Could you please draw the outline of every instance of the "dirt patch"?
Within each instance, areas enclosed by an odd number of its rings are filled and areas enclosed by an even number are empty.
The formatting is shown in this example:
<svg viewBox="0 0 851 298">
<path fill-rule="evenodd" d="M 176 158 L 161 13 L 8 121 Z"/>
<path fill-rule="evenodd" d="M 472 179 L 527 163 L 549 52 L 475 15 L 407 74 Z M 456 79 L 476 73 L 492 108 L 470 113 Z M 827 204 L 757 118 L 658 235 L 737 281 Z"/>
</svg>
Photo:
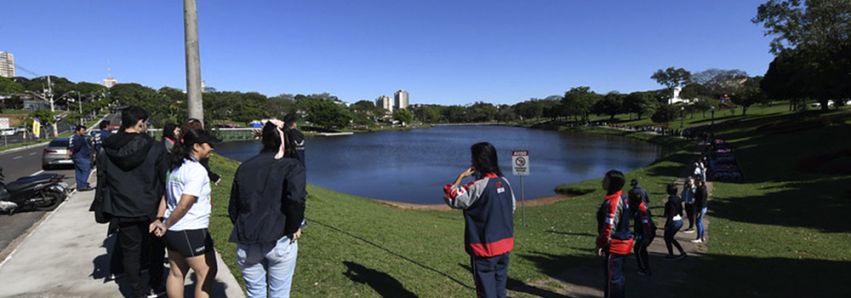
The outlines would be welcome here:
<svg viewBox="0 0 851 298">
<path fill-rule="evenodd" d="M 428 210 L 447 211 L 454 210 L 445 204 L 420 204 L 400 202 L 385 200 L 374 200 L 380 203 L 389 206 L 402 209 L 419 210 Z M 556 195 L 533 199 L 528 199 L 522 202 L 523 206 L 540 206 L 549 205 L 575 197 L 567 195 L 557 194 Z M 518 199 L 517 205 L 519 208 L 521 202 Z"/>
</svg>

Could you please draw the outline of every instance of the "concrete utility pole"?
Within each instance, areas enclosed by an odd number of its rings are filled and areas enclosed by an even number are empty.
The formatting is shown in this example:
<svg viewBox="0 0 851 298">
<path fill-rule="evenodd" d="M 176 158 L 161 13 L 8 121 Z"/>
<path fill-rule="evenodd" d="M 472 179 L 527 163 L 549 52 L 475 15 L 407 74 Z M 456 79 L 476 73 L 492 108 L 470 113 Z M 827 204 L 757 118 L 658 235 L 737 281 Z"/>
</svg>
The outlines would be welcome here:
<svg viewBox="0 0 851 298">
<path fill-rule="evenodd" d="M 47 75 L 47 86 L 48 90 L 47 93 L 47 97 L 49 100 L 52 115 L 56 112 L 55 111 L 53 95 L 51 79 L 51 75 Z M 54 119 L 50 119 L 52 123 L 53 136 L 58 138 L 58 127 L 56 119 L 54 114 Z"/>
<path fill-rule="evenodd" d="M 188 105 L 188 117 L 197 119 L 204 123 L 202 95 L 201 91 L 200 60 L 198 34 L 197 7 L 196 0 L 184 0 L 185 41 L 186 74 Z"/>
</svg>

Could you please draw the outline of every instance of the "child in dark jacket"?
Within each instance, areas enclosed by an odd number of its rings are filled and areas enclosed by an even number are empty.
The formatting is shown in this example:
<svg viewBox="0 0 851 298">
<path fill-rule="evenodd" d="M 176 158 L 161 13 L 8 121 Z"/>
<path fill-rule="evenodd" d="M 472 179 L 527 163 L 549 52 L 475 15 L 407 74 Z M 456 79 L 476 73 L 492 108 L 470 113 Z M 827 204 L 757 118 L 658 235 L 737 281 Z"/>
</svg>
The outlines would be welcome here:
<svg viewBox="0 0 851 298">
<path fill-rule="evenodd" d="M 515 197 L 507 179 L 503 176 L 498 166 L 496 150 L 490 143 L 476 143 L 471 147 L 473 167 L 467 169 L 459 175 L 455 182 L 444 187 L 444 199 L 446 204 L 455 209 L 463 209 L 465 224 L 465 249 L 471 257 L 471 268 L 479 297 L 506 297 L 506 290 L 508 275 L 509 254 L 514 245 L 513 228 L 513 214 L 515 207 Z M 476 181 L 461 185 L 462 179 L 476 174 Z"/>
</svg>

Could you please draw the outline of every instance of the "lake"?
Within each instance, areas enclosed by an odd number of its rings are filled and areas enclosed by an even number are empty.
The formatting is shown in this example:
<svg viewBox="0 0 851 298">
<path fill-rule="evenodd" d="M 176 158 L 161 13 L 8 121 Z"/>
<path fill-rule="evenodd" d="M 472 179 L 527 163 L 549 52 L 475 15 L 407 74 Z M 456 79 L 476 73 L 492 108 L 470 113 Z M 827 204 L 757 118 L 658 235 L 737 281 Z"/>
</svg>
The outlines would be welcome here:
<svg viewBox="0 0 851 298">
<path fill-rule="evenodd" d="M 511 154 L 512 149 L 525 149 L 529 151 L 529 175 L 524 178 L 526 199 L 552 196 L 556 185 L 592 179 L 600 179 L 607 170 L 616 169 L 626 172 L 653 162 L 663 153 L 660 146 L 624 137 L 562 132 L 502 126 L 439 126 L 433 128 L 356 134 L 349 136 L 309 138 L 306 142 L 307 182 L 336 191 L 370 198 L 420 204 L 442 204 L 442 186 L 453 182 L 457 175 L 471 164 L 470 145 L 485 140 L 496 147 L 501 170 L 509 178 L 517 199 L 521 198 L 520 178 L 512 175 Z M 259 141 L 249 142 L 231 142 L 219 144 L 216 149 L 217 153 L 241 162 L 258 153 L 261 147 Z"/>
</svg>

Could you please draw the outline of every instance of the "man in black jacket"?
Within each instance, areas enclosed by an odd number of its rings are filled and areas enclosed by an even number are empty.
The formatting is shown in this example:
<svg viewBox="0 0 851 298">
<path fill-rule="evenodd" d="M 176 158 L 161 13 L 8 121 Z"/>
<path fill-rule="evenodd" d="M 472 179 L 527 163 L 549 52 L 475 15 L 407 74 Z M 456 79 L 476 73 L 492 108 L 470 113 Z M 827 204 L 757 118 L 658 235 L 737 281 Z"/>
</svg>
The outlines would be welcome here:
<svg viewBox="0 0 851 298">
<path fill-rule="evenodd" d="M 156 292 L 162 289 L 163 257 L 164 250 L 158 240 L 150 234 L 150 224 L 155 221 L 158 205 L 164 192 L 165 173 L 164 150 L 162 145 L 146 134 L 148 113 L 139 107 L 131 106 L 122 111 L 122 126 L 120 131 L 103 142 L 103 154 L 99 155 L 97 164 L 99 173 L 98 187 L 103 195 L 103 212 L 109 215 L 118 226 L 118 241 L 123 254 L 122 261 L 126 278 L 131 287 L 132 297 L 146 297 L 149 290 L 141 281 L 141 270 L 143 265 L 148 265 L 150 279 L 148 285 Z"/>
<path fill-rule="evenodd" d="M 295 157 L 295 152 L 291 150 L 292 143 L 285 142 L 284 123 L 277 119 L 263 126 L 262 137 L 263 149 L 259 154 L 242 163 L 235 174 L 229 205 L 229 215 L 234 225 L 229 241 L 237 243 L 237 262 L 241 269 L 249 297 L 265 297 L 268 290 L 271 297 L 289 297 L 290 288 L 298 251 L 297 241 L 301 235 L 301 228 L 304 221 L 306 177 L 304 167 Z"/>
</svg>

